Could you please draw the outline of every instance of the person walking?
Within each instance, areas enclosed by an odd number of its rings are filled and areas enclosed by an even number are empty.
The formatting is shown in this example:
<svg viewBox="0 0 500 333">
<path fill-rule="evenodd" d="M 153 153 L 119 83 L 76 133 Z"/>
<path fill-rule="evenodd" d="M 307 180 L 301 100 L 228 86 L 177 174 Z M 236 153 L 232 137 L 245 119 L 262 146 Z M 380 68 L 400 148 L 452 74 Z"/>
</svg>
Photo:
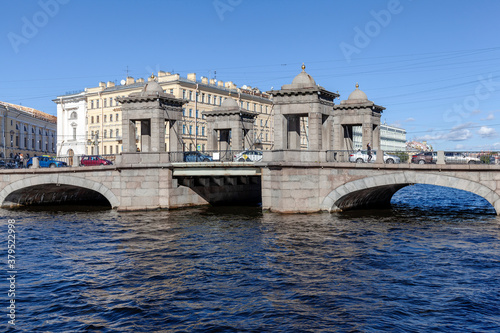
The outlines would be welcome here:
<svg viewBox="0 0 500 333">
<path fill-rule="evenodd" d="M 24 157 L 22 153 L 20 153 L 19 158 L 20 167 L 23 168 L 24 168 Z"/>
<path fill-rule="evenodd" d="M 367 145 L 367 152 L 368 158 L 368 162 L 370 162 L 372 158 L 372 152 L 371 147 L 369 142 Z"/>
</svg>

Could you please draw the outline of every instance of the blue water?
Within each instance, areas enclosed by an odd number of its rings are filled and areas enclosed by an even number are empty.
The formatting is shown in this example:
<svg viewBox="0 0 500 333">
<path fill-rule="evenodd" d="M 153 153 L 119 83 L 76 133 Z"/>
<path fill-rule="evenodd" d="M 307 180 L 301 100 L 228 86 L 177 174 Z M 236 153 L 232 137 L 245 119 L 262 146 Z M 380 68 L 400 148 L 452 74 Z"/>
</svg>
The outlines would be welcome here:
<svg viewBox="0 0 500 333">
<path fill-rule="evenodd" d="M 0 211 L 3 234 L 7 235 L 7 218 L 15 218 L 17 227 L 16 326 L 8 325 L 8 285 L 4 278 L 0 284 L 2 311 L 0 330 L 27 332 L 387 332 L 500 332 L 500 219 L 486 201 L 469 193 L 430 186 L 416 185 L 400 190 L 393 199 L 393 209 L 350 212 L 339 214 L 285 215 L 261 212 L 258 208 L 199 208 L 183 210 L 130 213 L 110 211 L 77 212 L 47 211 Z M 6 237 L 4 237 L 1 256 L 7 261 Z"/>
</svg>

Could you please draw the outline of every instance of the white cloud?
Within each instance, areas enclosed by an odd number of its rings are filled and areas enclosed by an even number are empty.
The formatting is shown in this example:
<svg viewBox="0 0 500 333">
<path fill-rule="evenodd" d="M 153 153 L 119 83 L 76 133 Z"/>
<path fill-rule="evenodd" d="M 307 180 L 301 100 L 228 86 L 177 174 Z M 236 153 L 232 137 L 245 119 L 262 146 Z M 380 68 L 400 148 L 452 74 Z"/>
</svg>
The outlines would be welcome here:
<svg viewBox="0 0 500 333">
<path fill-rule="evenodd" d="M 497 136 L 497 132 L 492 128 L 484 126 L 483 126 L 476 132 L 483 138 L 490 138 L 495 137 Z"/>
<path fill-rule="evenodd" d="M 471 131 L 467 129 L 463 129 L 459 128 L 460 129 L 454 129 L 452 130 L 448 133 L 438 133 L 431 135 L 427 135 L 417 138 L 418 142 L 424 140 L 426 141 L 437 140 L 462 141 L 470 139 L 473 136 Z"/>
<path fill-rule="evenodd" d="M 410 117 L 411 118 L 407 118 L 404 122 L 413 122 L 416 120 L 414 118 Z"/>
<path fill-rule="evenodd" d="M 485 118 L 480 119 L 483 121 L 488 120 L 494 120 L 495 118 L 494 114 L 492 113 L 491 113 Z"/>
</svg>

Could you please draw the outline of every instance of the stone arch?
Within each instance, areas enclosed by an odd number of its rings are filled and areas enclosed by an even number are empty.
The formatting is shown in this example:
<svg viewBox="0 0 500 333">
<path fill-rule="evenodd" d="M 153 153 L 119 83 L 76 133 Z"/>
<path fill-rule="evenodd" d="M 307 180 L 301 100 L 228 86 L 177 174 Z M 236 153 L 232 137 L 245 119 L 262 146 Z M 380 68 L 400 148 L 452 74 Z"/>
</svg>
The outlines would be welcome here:
<svg viewBox="0 0 500 333">
<path fill-rule="evenodd" d="M 5 206 L 5 199 L 11 194 L 19 190 L 39 185 L 54 184 L 59 186 L 63 185 L 95 191 L 103 196 L 110 204 L 111 208 L 117 208 L 120 204 L 119 200 L 112 191 L 102 184 L 92 180 L 73 176 L 63 175 L 54 173 L 54 174 L 39 175 L 28 178 L 25 178 L 14 182 L 4 187 L 0 192 L 0 205 Z"/>
<path fill-rule="evenodd" d="M 367 177 L 349 182 L 338 187 L 331 191 L 324 199 L 321 204 L 321 210 L 332 212 L 374 204 L 389 204 L 390 200 L 394 194 L 400 189 L 411 184 L 418 184 L 435 185 L 453 188 L 470 192 L 480 196 L 487 200 L 494 208 L 497 214 L 500 215 L 500 196 L 492 189 L 480 183 L 473 181 L 456 177 L 432 173 L 408 172 L 398 173 Z"/>
</svg>

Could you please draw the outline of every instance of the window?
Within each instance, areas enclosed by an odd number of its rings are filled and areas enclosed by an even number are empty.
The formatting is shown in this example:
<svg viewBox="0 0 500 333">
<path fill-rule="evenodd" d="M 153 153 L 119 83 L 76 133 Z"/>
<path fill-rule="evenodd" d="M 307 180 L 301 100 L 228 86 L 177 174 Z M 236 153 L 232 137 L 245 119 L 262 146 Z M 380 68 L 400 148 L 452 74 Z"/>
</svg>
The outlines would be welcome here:
<svg viewBox="0 0 500 333">
<path fill-rule="evenodd" d="M 103 107 L 107 107 L 107 98 L 104 98 L 103 103 Z"/>
<path fill-rule="evenodd" d="M 198 135 L 199 131 L 198 132 L 199 126 L 196 126 L 196 135 Z"/>
<path fill-rule="evenodd" d="M 202 93 L 202 97 L 201 102 L 204 103 L 205 103 L 205 93 Z"/>
<path fill-rule="evenodd" d="M 115 119 L 117 122 L 119 120 L 119 116 L 117 112 Z"/>
<path fill-rule="evenodd" d="M 189 117 L 192 117 L 192 109 L 189 109 Z"/>
<path fill-rule="evenodd" d="M 77 133 L 76 135 L 77 131 L 76 133 L 76 127 L 73 127 L 73 140 L 77 141 L 76 140 L 77 138 L 76 137 Z"/>
<path fill-rule="evenodd" d="M 182 98 L 185 99 L 186 97 L 186 91 L 184 88 L 182 91 Z"/>
<path fill-rule="evenodd" d="M 170 89 L 170 94 L 174 95 L 172 94 L 174 94 L 174 89 Z"/>
<path fill-rule="evenodd" d="M 182 114 L 184 118 L 185 116 L 185 108 L 182 108 Z"/>
<path fill-rule="evenodd" d="M 99 117 L 101 116 L 96 116 L 96 123 L 99 123 L 100 122 L 100 118 Z"/>
<path fill-rule="evenodd" d="M 250 102 L 246 102 L 246 109 L 249 110 L 250 110 L 249 103 Z"/>
<path fill-rule="evenodd" d="M 99 100 L 96 100 L 96 108 L 99 108 Z"/>
<path fill-rule="evenodd" d="M 109 99 L 110 101 L 109 106 L 110 104 L 110 108 L 113 104 L 113 97 L 111 97 Z"/>
<path fill-rule="evenodd" d="M 205 128 L 203 125 L 202 130 L 202 136 L 205 136 Z"/>
<path fill-rule="evenodd" d="M 107 115 L 104 115 L 103 117 L 103 121 L 106 122 L 107 122 Z"/>
<path fill-rule="evenodd" d="M 110 154 L 113 154 L 113 146 L 110 146 Z"/>
<path fill-rule="evenodd" d="M 196 118 L 198 118 L 199 110 L 196 110 Z"/>
<path fill-rule="evenodd" d="M 94 137 L 94 131 L 91 131 L 91 139 L 95 138 Z"/>
<path fill-rule="evenodd" d="M 189 125 L 189 135 L 192 135 L 192 125 Z"/>
<path fill-rule="evenodd" d="M 257 111 L 257 106 L 255 102 L 253 105 L 253 108 L 254 106 L 253 111 Z"/>
<path fill-rule="evenodd" d="M 108 147 L 104 146 L 104 154 L 107 154 L 107 148 Z"/>
<path fill-rule="evenodd" d="M 91 123 L 94 123 L 94 116 L 91 116 Z"/>
<path fill-rule="evenodd" d="M 116 136 L 118 139 L 119 135 L 119 129 L 116 129 Z M 117 151 L 118 153 L 118 150 Z"/>
<path fill-rule="evenodd" d="M 211 102 L 211 94 L 208 94 L 208 98 L 207 103 L 210 104 Z"/>
<path fill-rule="evenodd" d="M 110 114 L 109 121 L 112 122 L 113 122 L 113 116 L 114 115 Z"/>
<path fill-rule="evenodd" d="M 73 111 L 70 116 L 70 119 L 77 119 L 77 113 Z"/>
<path fill-rule="evenodd" d="M 119 104 L 118 100 L 115 100 L 115 106 L 118 106 Z"/>
<path fill-rule="evenodd" d="M 107 130 L 104 130 L 103 134 L 105 135 L 102 137 L 107 138 Z"/>
<path fill-rule="evenodd" d="M 189 91 L 189 100 L 193 100 L 192 95 L 192 91 Z"/>
<path fill-rule="evenodd" d="M 92 100 L 91 103 L 91 109 L 95 108 L 94 107 L 94 100 Z"/>
<path fill-rule="evenodd" d="M 183 125 L 182 132 L 184 135 L 186 131 L 186 125 Z"/>
<path fill-rule="evenodd" d="M 112 138 L 113 136 L 113 132 L 110 128 L 109 135 L 109 137 Z"/>
</svg>

